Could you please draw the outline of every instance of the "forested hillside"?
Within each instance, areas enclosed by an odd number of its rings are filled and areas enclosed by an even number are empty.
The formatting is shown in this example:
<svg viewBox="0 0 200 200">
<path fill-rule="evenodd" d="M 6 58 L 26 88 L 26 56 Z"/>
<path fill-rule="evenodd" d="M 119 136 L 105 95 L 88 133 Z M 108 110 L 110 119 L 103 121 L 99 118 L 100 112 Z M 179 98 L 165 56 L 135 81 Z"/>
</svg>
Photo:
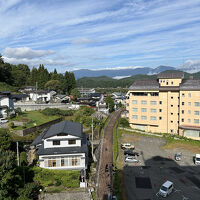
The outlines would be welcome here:
<svg viewBox="0 0 200 200">
<path fill-rule="evenodd" d="M 72 89 L 76 87 L 76 83 L 75 78 L 73 73 L 69 72 L 66 71 L 65 74 L 61 74 L 57 73 L 56 69 L 52 72 L 48 72 L 48 70 L 42 64 L 37 68 L 33 67 L 31 71 L 27 65 L 23 64 L 13 65 L 14 64 L 5 63 L 0 54 L 0 90 L 3 91 L 9 90 L 10 91 L 15 91 L 19 88 L 21 88 L 24 86 L 30 85 L 32 86 L 37 84 L 38 89 L 51 89 L 61 93 L 70 93 Z"/>
</svg>

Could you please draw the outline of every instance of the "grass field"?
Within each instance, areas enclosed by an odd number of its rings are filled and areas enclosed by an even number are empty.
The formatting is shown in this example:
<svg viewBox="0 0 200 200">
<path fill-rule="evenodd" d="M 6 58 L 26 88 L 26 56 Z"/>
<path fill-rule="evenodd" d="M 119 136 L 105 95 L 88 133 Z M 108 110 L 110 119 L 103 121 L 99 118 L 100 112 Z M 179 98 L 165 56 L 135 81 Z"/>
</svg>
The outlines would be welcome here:
<svg viewBox="0 0 200 200">
<path fill-rule="evenodd" d="M 60 117 L 58 116 L 48 116 L 44 115 L 39 111 L 25 111 L 27 112 L 22 112 L 24 113 L 16 117 L 11 119 L 13 121 L 17 121 L 24 122 L 24 125 L 27 127 L 25 128 L 29 128 L 31 127 L 40 125 L 49 121 L 54 120 Z M 19 129 L 19 127 L 15 127 L 18 129 Z"/>
</svg>

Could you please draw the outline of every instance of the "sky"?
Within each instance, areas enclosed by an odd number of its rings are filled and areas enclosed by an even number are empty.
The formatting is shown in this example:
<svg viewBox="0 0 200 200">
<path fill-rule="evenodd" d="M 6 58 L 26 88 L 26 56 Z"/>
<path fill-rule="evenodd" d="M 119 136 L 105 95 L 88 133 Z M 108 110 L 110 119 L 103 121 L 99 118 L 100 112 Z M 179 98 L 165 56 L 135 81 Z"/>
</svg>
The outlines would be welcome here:
<svg viewBox="0 0 200 200">
<path fill-rule="evenodd" d="M 160 65 L 166 65 L 174 67 L 187 66 L 195 66 L 200 69 L 200 0 L 0 0 L 0 22 L 1 26 L 0 37 L 0 51 L 5 62 L 16 64 L 23 63 L 31 67 L 43 64 L 51 71 L 55 68 L 60 72 L 71 71 L 75 69 L 131 68 L 139 66 L 150 67 L 154 68 Z"/>
</svg>

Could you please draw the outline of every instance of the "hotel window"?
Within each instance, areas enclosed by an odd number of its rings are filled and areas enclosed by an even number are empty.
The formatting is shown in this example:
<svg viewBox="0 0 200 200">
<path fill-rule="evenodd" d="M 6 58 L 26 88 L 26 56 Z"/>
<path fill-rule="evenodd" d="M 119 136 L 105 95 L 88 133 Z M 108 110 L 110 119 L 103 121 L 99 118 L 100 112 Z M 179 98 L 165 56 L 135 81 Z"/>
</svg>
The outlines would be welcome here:
<svg viewBox="0 0 200 200">
<path fill-rule="evenodd" d="M 159 120 L 162 120 L 162 117 L 159 117 Z"/>
<path fill-rule="evenodd" d="M 199 124 L 199 119 L 194 119 L 194 124 Z"/>
<path fill-rule="evenodd" d="M 184 106 L 184 102 L 182 102 L 183 107 Z"/>
<path fill-rule="evenodd" d="M 147 116 L 141 116 L 141 120 L 147 120 Z"/>
<path fill-rule="evenodd" d="M 188 110 L 188 114 L 191 114 L 191 110 Z"/>
<path fill-rule="evenodd" d="M 159 104 L 162 104 L 162 101 L 159 101 Z"/>
<path fill-rule="evenodd" d="M 173 107 L 173 105 L 170 106 Z"/>
<path fill-rule="evenodd" d="M 168 79 L 166 82 L 166 85 L 168 85 Z"/>
<path fill-rule="evenodd" d="M 141 108 L 141 112 L 147 112 L 147 109 L 145 108 Z"/>
<path fill-rule="evenodd" d="M 150 119 L 151 120 L 155 121 L 156 119 L 156 117 L 155 116 L 151 116 Z"/>
<path fill-rule="evenodd" d="M 185 97 L 185 95 L 186 94 L 182 93 L 182 97 Z"/>
<path fill-rule="evenodd" d="M 151 106 L 152 105 L 156 105 L 156 101 L 150 101 Z"/>
<path fill-rule="evenodd" d="M 132 119 L 138 119 L 138 116 L 136 115 L 132 115 Z"/>
<path fill-rule="evenodd" d="M 141 104 L 146 105 L 147 103 L 148 102 L 143 100 L 142 99 Z"/>
<path fill-rule="evenodd" d="M 153 96 L 159 96 L 159 93 L 157 92 L 151 92 L 150 95 Z"/>
<path fill-rule="evenodd" d="M 199 111 L 194 111 L 194 115 L 199 115 Z"/>
<path fill-rule="evenodd" d="M 173 85 L 173 81 L 172 80 L 171 85 Z"/>
<path fill-rule="evenodd" d="M 194 102 L 194 106 L 197 107 L 199 107 L 200 105 L 200 103 L 198 102 Z"/>
<path fill-rule="evenodd" d="M 76 144 L 76 140 L 75 139 L 73 140 L 68 140 L 68 143 L 69 145 Z"/>
<path fill-rule="evenodd" d="M 188 123 L 192 122 L 191 121 L 191 119 L 188 119 Z"/>
<path fill-rule="evenodd" d="M 171 96 L 171 99 L 173 99 L 173 96 Z"/>
<path fill-rule="evenodd" d="M 151 113 L 156 113 L 156 109 L 151 109 Z"/>
<path fill-rule="evenodd" d="M 60 145 L 60 140 L 53 140 L 53 146 Z"/>
<path fill-rule="evenodd" d="M 170 114 L 173 115 L 173 113 Z"/>
<path fill-rule="evenodd" d="M 182 110 L 182 114 L 184 114 L 184 110 Z"/>
<path fill-rule="evenodd" d="M 188 106 L 191 106 L 191 102 L 188 102 Z"/>
<path fill-rule="evenodd" d="M 159 112 L 162 112 L 162 109 L 159 109 Z"/>
<path fill-rule="evenodd" d="M 191 97 L 191 93 L 188 93 L 188 97 Z"/>
<path fill-rule="evenodd" d="M 170 129 L 170 132 L 173 133 L 173 129 Z"/>
<path fill-rule="evenodd" d="M 138 108 L 133 108 L 132 111 L 134 112 L 138 112 Z"/>
<path fill-rule="evenodd" d="M 184 118 L 183 117 L 181 121 L 184 122 Z"/>
<path fill-rule="evenodd" d="M 170 122 L 173 123 L 173 121 Z"/>
<path fill-rule="evenodd" d="M 132 100 L 132 104 L 137 104 L 137 100 Z"/>
</svg>

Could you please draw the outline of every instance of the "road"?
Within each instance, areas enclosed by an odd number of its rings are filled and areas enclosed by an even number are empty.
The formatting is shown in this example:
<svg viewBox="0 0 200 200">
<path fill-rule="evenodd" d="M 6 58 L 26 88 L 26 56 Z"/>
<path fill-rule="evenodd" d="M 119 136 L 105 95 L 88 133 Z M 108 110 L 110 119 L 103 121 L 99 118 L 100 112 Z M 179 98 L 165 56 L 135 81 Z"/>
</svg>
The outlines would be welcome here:
<svg viewBox="0 0 200 200">
<path fill-rule="evenodd" d="M 111 115 L 111 117 L 104 131 L 104 136 L 103 140 L 100 164 L 99 172 L 98 187 L 98 198 L 99 200 L 103 200 L 107 199 L 107 195 L 108 195 L 110 190 L 108 186 L 108 185 L 110 182 L 110 177 L 108 172 L 105 172 L 106 163 L 107 164 L 109 165 L 113 163 L 113 129 L 117 120 L 118 120 L 120 116 L 121 110 L 119 110 L 117 111 Z"/>
</svg>

